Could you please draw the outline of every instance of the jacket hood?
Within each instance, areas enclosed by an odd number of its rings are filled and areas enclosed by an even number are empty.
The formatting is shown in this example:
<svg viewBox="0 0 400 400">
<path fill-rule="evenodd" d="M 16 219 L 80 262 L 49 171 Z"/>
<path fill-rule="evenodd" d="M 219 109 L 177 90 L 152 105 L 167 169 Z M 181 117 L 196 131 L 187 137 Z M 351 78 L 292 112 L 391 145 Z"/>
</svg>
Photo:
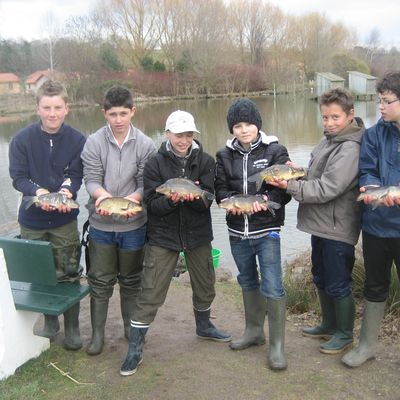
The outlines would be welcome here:
<svg viewBox="0 0 400 400">
<path fill-rule="evenodd" d="M 268 135 L 262 131 L 260 131 L 261 139 L 262 143 L 269 145 L 270 144 L 274 142 L 278 142 L 278 137 L 274 135 Z M 237 150 L 235 146 L 234 147 L 234 142 L 238 140 L 235 138 L 231 138 L 233 139 L 228 139 L 225 146 L 233 150 Z"/>
</svg>

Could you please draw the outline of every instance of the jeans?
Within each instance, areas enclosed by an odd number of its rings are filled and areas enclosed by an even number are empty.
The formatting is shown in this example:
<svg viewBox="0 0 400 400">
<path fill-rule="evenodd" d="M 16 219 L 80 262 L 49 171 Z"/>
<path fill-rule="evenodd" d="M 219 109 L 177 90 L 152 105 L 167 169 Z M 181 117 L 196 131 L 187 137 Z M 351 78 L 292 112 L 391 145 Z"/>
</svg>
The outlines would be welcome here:
<svg viewBox="0 0 400 400">
<path fill-rule="evenodd" d="M 232 255 L 239 271 L 237 278 L 239 284 L 244 292 L 260 288 L 259 271 L 261 278 L 261 286 L 260 291 L 264 297 L 268 298 L 277 299 L 283 298 L 285 294 L 282 281 L 281 254 L 280 245 L 280 234 L 277 232 L 271 232 L 266 236 L 253 239 L 242 239 L 238 237 L 229 236 Z M 257 267 L 257 259 L 259 264 Z"/>
<path fill-rule="evenodd" d="M 323 290 L 330 296 L 336 299 L 341 299 L 351 295 L 351 276 L 355 260 L 355 251 L 353 245 L 339 241 L 332 240 L 319 237 L 312 235 L 311 238 L 312 253 L 311 255 L 313 280 L 318 289 Z"/>
<path fill-rule="evenodd" d="M 118 248 L 126 250 L 139 250 L 143 248 L 145 242 L 146 232 L 146 225 L 144 225 L 137 229 L 124 232 L 111 232 L 99 230 L 93 227 L 90 227 L 89 235 L 90 239 L 95 241 L 101 244 L 115 244 Z"/>
<path fill-rule="evenodd" d="M 365 272 L 366 275 L 365 280 L 364 297 L 369 301 L 376 302 L 383 302 L 387 300 L 389 293 L 391 278 L 391 273 L 393 261 L 396 267 L 398 276 L 400 281 L 400 238 L 382 238 L 371 235 L 363 231 L 362 238 Z"/>
</svg>

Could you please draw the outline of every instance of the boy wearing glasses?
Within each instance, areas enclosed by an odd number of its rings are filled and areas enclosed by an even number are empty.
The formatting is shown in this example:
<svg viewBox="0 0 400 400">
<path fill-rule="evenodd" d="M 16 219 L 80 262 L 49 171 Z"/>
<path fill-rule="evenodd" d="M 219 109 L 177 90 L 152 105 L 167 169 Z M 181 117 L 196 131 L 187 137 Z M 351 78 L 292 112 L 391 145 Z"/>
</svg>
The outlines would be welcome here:
<svg viewBox="0 0 400 400">
<path fill-rule="evenodd" d="M 398 275 L 400 278 L 400 208 L 395 206 L 400 204 L 400 196 L 386 196 L 381 202 L 379 207 L 373 209 L 370 205 L 373 200 L 372 196 L 366 195 L 364 199 L 364 207 L 362 215 L 362 229 L 363 251 L 366 277 L 364 290 L 365 304 L 359 346 L 345 355 L 341 360 L 345 365 L 351 367 L 359 367 L 366 361 L 375 357 L 375 352 L 381 321 L 384 315 L 386 301 L 389 291 L 392 262 L 396 265 Z M 400 180 L 400 71 L 387 73 L 378 83 L 377 88 L 379 99 L 379 107 L 382 117 L 375 125 L 366 130 L 361 147 L 359 168 L 360 174 L 359 184 L 361 192 L 365 192 L 368 187 L 399 186 Z"/>
</svg>

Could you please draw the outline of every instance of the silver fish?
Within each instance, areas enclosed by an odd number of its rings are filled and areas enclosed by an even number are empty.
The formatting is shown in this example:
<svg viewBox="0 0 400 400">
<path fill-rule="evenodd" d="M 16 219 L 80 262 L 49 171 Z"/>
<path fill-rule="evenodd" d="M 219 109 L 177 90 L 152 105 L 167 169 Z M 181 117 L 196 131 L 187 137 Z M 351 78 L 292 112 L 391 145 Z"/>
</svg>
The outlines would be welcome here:
<svg viewBox="0 0 400 400">
<path fill-rule="evenodd" d="M 371 202 L 372 210 L 376 209 L 378 206 L 382 205 L 384 200 L 389 196 L 400 197 L 400 186 L 384 186 L 380 187 L 366 187 L 366 191 L 359 194 L 356 201 L 363 201 L 366 196 L 372 196 L 374 200 Z"/>
<path fill-rule="evenodd" d="M 66 194 L 58 192 L 54 192 L 52 193 L 48 193 L 37 196 L 24 196 L 23 201 L 26 202 L 25 209 L 27 209 L 34 204 L 38 207 L 40 207 L 44 204 L 48 204 L 52 207 L 57 208 L 61 205 L 64 205 L 72 209 L 76 209 L 79 208 L 79 203 L 72 199 L 68 198 Z"/>
<path fill-rule="evenodd" d="M 260 194 L 254 195 L 238 194 L 225 199 L 223 199 L 218 206 L 227 210 L 235 209 L 240 211 L 245 214 L 250 215 L 252 214 L 252 206 L 254 202 L 266 205 L 271 214 L 275 216 L 274 209 L 278 209 L 282 206 L 275 202 L 268 200 L 266 196 Z"/>
</svg>

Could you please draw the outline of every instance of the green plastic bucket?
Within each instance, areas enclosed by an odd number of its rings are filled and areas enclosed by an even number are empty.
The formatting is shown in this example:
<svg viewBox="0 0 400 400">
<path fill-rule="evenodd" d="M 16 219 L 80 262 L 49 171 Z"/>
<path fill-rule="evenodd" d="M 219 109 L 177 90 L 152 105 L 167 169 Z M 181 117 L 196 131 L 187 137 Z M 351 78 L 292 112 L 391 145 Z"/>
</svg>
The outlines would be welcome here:
<svg viewBox="0 0 400 400">
<path fill-rule="evenodd" d="M 221 250 L 217 248 L 212 248 L 211 255 L 212 255 L 213 265 L 214 269 L 217 269 L 219 265 L 219 259 L 221 254 Z M 186 268 L 186 262 L 184 252 L 180 252 L 180 257 L 181 257 L 183 261 L 183 264 Z"/>
</svg>

